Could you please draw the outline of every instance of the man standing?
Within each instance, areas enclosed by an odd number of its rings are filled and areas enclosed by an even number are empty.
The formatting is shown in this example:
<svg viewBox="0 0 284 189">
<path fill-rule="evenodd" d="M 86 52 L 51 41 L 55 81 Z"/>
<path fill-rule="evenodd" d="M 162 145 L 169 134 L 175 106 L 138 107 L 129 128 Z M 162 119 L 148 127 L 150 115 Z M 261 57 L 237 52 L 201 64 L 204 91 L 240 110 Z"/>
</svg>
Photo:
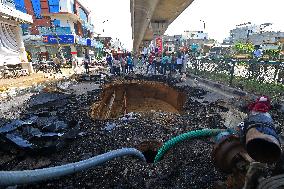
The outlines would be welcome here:
<svg viewBox="0 0 284 189">
<path fill-rule="evenodd" d="M 111 55 L 109 54 L 108 54 L 106 59 L 108 66 L 109 64 L 110 69 L 110 73 L 113 73 L 113 69 L 112 62 L 113 60 Z"/>
<path fill-rule="evenodd" d="M 181 74 L 181 70 L 182 68 L 183 62 L 182 58 L 181 53 L 179 53 L 176 60 L 177 68 L 178 69 L 180 74 Z"/>
<path fill-rule="evenodd" d="M 72 57 L 72 68 L 74 72 L 75 73 L 76 73 L 77 65 L 78 65 L 78 61 L 77 57 Z"/>
<path fill-rule="evenodd" d="M 130 54 L 129 53 L 127 60 L 128 71 L 130 74 L 130 71 L 133 71 L 133 61 Z"/>
<path fill-rule="evenodd" d="M 57 56 L 56 54 L 53 60 L 53 61 L 55 65 L 55 72 L 57 73 L 61 73 L 62 74 L 60 62 L 60 60 Z"/>
<path fill-rule="evenodd" d="M 185 73 L 186 71 L 187 65 L 189 60 L 189 56 L 187 51 L 184 56 L 183 61 L 182 72 Z"/>
<path fill-rule="evenodd" d="M 166 53 L 164 53 L 164 55 L 162 59 L 161 69 L 162 67 L 161 71 L 164 76 L 166 74 L 166 70 L 169 59 Z"/>
<path fill-rule="evenodd" d="M 156 64 L 155 75 L 157 70 L 159 74 L 160 72 L 161 74 L 160 66 L 161 68 L 161 58 L 160 54 L 157 54 L 156 59 Z"/>
<path fill-rule="evenodd" d="M 147 67 L 146 74 L 148 74 L 150 68 L 151 70 L 152 68 L 153 63 L 154 59 L 154 53 L 150 53 L 149 57 L 148 58 L 148 63 Z"/>
<path fill-rule="evenodd" d="M 90 62 L 89 57 L 90 56 L 86 55 L 84 61 L 84 67 L 86 71 L 86 74 L 89 74 L 89 64 Z"/>
</svg>

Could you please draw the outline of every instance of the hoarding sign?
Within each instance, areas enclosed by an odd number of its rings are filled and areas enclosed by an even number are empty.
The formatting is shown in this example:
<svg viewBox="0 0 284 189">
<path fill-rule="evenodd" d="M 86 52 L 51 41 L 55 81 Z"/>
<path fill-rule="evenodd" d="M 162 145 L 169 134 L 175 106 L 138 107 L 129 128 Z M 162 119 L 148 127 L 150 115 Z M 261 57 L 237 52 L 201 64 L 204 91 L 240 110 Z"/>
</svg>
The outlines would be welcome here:
<svg viewBox="0 0 284 189">
<path fill-rule="evenodd" d="M 159 38 L 156 38 L 156 47 L 159 53 L 162 53 L 163 51 L 163 41 L 161 37 L 157 37 Z"/>
<path fill-rule="evenodd" d="M 42 37 L 44 43 L 53 44 L 73 44 L 75 43 L 75 39 L 74 35 L 43 35 L 43 39 Z"/>
<path fill-rule="evenodd" d="M 77 36 L 76 41 L 76 43 L 82 45 L 87 46 L 87 40 L 88 39 Z"/>
</svg>

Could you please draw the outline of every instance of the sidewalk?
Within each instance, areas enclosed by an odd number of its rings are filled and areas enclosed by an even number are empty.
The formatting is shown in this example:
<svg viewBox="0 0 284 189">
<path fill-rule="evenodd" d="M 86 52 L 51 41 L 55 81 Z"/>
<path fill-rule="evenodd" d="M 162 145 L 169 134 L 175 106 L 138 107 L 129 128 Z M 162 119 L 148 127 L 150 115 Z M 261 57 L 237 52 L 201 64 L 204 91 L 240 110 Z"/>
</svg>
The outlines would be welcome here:
<svg viewBox="0 0 284 189">
<path fill-rule="evenodd" d="M 74 74 L 73 73 L 72 69 L 64 68 L 62 70 L 63 74 L 56 74 L 38 73 L 34 73 L 28 76 L 24 76 L 17 78 L 5 79 L 1 79 L 0 82 L 0 92 L 3 92 L 9 89 L 10 88 L 16 88 L 20 87 L 24 88 L 28 87 L 41 83 L 48 81 L 51 81 L 58 80 L 64 77 L 68 77 Z"/>
</svg>

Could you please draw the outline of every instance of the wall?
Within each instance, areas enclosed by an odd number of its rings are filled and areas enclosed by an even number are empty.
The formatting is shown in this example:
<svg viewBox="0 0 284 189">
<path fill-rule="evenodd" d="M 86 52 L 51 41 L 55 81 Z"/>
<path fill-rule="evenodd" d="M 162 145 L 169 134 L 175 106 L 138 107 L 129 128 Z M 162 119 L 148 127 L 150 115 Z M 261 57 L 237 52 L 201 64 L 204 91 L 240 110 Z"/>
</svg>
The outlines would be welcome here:
<svg viewBox="0 0 284 189">
<path fill-rule="evenodd" d="M 68 17 L 64 16 L 60 16 L 52 17 L 51 15 L 51 19 L 55 19 L 60 20 L 60 27 L 70 27 L 71 31 L 71 32 L 75 34 L 74 22 L 69 19 Z"/>
<path fill-rule="evenodd" d="M 65 12 L 74 13 L 73 8 L 74 4 L 74 0 L 60 0 L 60 4 L 59 2 L 60 8 L 60 12 Z"/>
</svg>

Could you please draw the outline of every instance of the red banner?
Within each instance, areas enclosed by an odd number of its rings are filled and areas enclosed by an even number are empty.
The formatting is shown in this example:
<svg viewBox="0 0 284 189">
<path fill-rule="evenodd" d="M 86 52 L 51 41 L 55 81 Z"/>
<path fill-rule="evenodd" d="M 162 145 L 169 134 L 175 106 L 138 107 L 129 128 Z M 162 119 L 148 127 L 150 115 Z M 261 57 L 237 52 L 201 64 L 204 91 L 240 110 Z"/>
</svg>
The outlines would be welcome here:
<svg viewBox="0 0 284 189">
<path fill-rule="evenodd" d="M 156 38 L 156 48 L 157 48 L 159 53 L 162 53 L 163 51 L 163 41 L 161 37 L 157 37 L 159 38 Z"/>
</svg>

